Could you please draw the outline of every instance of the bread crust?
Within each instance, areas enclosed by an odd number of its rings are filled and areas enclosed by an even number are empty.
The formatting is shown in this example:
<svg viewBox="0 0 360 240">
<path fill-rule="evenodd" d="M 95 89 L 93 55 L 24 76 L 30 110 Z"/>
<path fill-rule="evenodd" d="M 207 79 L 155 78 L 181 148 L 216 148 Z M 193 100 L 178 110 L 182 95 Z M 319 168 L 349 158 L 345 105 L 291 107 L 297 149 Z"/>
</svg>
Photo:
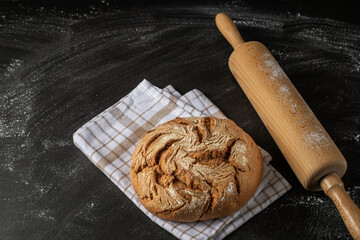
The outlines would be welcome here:
<svg viewBox="0 0 360 240">
<path fill-rule="evenodd" d="M 132 184 L 141 202 L 147 210 L 159 217 L 175 221 L 188 222 L 211 219 L 226 216 L 237 210 L 247 202 L 254 194 L 260 182 L 262 174 L 262 157 L 259 149 L 251 137 L 235 124 L 232 120 L 209 117 L 191 117 L 187 118 L 177 118 L 163 124 L 148 132 L 140 141 L 134 150 L 130 172 Z"/>
</svg>

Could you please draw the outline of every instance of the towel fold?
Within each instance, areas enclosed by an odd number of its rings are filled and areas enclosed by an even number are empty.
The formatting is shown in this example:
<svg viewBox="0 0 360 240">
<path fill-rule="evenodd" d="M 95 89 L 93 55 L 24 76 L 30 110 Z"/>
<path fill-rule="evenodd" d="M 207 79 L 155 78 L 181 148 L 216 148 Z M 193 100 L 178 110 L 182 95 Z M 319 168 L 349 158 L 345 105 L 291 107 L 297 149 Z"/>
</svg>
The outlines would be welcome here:
<svg viewBox="0 0 360 240">
<path fill-rule="evenodd" d="M 126 96 L 91 120 L 74 133 L 73 137 L 74 143 L 121 191 L 153 221 L 180 239 L 222 239 L 288 191 L 292 187 L 269 163 L 272 158 L 266 151 L 260 148 L 263 159 L 263 175 L 259 186 L 254 195 L 244 207 L 228 216 L 222 218 L 199 222 L 183 223 L 161 219 L 152 214 L 144 208 L 131 185 L 130 174 L 131 157 L 137 143 L 144 135 L 148 131 L 161 124 L 178 117 L 196 117 L 213 116 L 219 118 L 226 118 L 224 114 L 206 97 L 199 90 L 195 89 L 183 95 L 179 93 L 170 85 L 161 90 L 144 79 L 137 87 Z"/>
</svg>

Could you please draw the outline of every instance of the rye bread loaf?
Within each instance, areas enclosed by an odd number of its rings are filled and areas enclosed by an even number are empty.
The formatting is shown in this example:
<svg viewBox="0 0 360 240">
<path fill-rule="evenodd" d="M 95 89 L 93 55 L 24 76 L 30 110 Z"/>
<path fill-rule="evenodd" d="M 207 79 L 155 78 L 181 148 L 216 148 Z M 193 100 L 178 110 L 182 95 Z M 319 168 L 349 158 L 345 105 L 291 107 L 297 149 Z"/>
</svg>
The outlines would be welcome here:
<svg viewBox="0 0 360 240">
<path fill-rule="evenodd" d="M 132 156 L 132 163 L 130 171 L 132 184 L 141 202 L 147 210 L 159 217 L 175 221 L 188 222 L 217 218 L 225 216 L 237 210 L 247 202 L 254 194 L 259 184 L 262 174 L 262 158 L 258 147 L 249 135 L 236 125 L 232 120 L 209 117 L 190 117 L 188 118 L 177 118 L 163 124 L 148 132 L 137 145 Z"/>
</svg>

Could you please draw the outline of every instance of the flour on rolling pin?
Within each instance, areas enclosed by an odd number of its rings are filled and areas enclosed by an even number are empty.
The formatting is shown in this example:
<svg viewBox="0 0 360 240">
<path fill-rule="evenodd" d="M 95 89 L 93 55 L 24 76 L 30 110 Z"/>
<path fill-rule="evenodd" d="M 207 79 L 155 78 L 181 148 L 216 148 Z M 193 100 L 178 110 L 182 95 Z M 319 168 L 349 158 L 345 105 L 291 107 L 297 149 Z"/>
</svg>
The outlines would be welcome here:
<svg viewBox="0 0 360 240">
<path fill-rule="evenodd" d="M 282 95 L 281 102 L 282 100 L 283 105 L 287 107 L 294 117 L 299 124 L 304 128 L 311 122 L 311 124 L 315 125 L 311 130 L 305 131 L 302 135 L 302 139 L 304 140 L 304 144 L 309 147 L 320 148 L 320 145 L 327 147 L 331 146 L 330 145 L 330 139 L 326 132 L 321 125 L 319 125 L 317 121 L 313 121 L 314 115 L 310 108 L 306 105 L 300 104 L 301 110 L 299 108 L 299 103 L 298 105 L 292 96 L 295 90 L 297 93 L 297 91 L 293 85 L 287 80 L 288 78 L 286 74 L 273 57 L 265 50 L 260 57 L 264 65 L 259 65 L 260 70 L 266 73 L 270 80 L 271 80 L 271 84 L 276 93 L 275 95 L 279 94 Z M 296 114 L 299 110 L 306 114 Z"/>
<path fill-rule="evenodd" d="M 229 68 L 252 104 L 299 180 L 307 190 L 314 191 L 323 190 L 325 194 L 329 196 L 335 204 L 349 231 L 354 239 L 360 239 L 360 210 L 347 194 L 340 178 L 344 175 L 347 165 L 344 157 L 299 93 L 266 47 L 257 41 L 244 42 L 231 18 L 225 14 L 221 13 L 216 16 L 216 23 L 220 31 L 232 46 L 234 50 L 229 59 Z"/>
<path fill-rule="evenodd" d="M 287 77 L 285 73 L 275 60 L 270 54 L 265 51 L 264 52 L 262 56 L 264 62 L 267 68 L 261 69 L 264 70 L 267 74 L 268 72 L 270 80 L 277 80 L 282 79 Z M 280 87 L 284 87 L 287 89 L 287 93 L 289 93 L 289 87 L 284 85 Z"/>
</svg>

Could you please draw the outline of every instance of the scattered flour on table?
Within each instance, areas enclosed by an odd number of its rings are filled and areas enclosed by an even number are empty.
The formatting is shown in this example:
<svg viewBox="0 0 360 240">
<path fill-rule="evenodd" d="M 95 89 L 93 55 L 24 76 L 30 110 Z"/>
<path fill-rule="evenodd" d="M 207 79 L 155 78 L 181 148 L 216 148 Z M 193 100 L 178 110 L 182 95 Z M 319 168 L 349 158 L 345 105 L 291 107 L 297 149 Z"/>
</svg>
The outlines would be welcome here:
<svg viewBox="0 0 360 240">
<path fill-rule="evenodd" d="M 42 220 L 43 221 L 51 222 L 55 220 L 54 215 L 53 217 L 53 212 L 50 210 L 46 209 L 42 209 L 38 211 L 34 211 L 31 215 L 35 215 L 35 217 Z"/>
<path fill-rule="evenodd" d="M 11 73 L 15 72 L 15 70 L 22 66 L 23 62 L 22 60 L 18 59 L 12 59 L 9 64 L 9 65 L 4 67 L 6 67 L 6 70 L 4 74 L 5 77 L 9 77 L 11 74 Z"/>
<path fill-rule="evenodd" d="M 356 135 L 358 136 L 355 136 L 354 140 L 358 141 L 359 143 L 360 139 L 360 134 Z"/>
<path fill-rule="evenodd" d="M 303 196 L 305 197 L 301 197 L 299 202 L 298 202 L 299 204 L 310 205 L 315 205 L 320 204 L 324 202 L 321 198 L 313 196 Z"/>
<path fill-rule="evenodd" d="M 2 166 L 2 167 L 10 171 L 10 172 L 14 172 L 15 168 L 14 163 L 13 161 L 5 161 L 4 165 L 3 163 Z"/>
<path fill-rule="evenodd" d="M 288 203 L 281 204 L 282 207 L 287 206 L 295 206 L 299 205 L 310 206 L 314 206 L 323 204 L 326 201 L 322 200 L 327 198 L 326 197 L 325 195 L 321 197 L 311 196 L 301 196 L 288 199 L 291 201 Z"/>
<path fill-rule="evenodd" d="M 66 139 L 66 140 L 59 139 L 55 140 L 45 139 L 46 140 L 42 140 L 42 144 L 46 150 L 47 150 L 54 147 L 63 147 L 72 146 L 72 142 L 71 141 Z"/>
<path fill-rule="evenodd" d="M 351 188 L 347 188 L 347 191 L 345 191 L 349 194 L 350 198 L 355 199 L 355 195 L 356 195 L 360 194 L 360 186 L 355 186 Z"/>
</svg>

